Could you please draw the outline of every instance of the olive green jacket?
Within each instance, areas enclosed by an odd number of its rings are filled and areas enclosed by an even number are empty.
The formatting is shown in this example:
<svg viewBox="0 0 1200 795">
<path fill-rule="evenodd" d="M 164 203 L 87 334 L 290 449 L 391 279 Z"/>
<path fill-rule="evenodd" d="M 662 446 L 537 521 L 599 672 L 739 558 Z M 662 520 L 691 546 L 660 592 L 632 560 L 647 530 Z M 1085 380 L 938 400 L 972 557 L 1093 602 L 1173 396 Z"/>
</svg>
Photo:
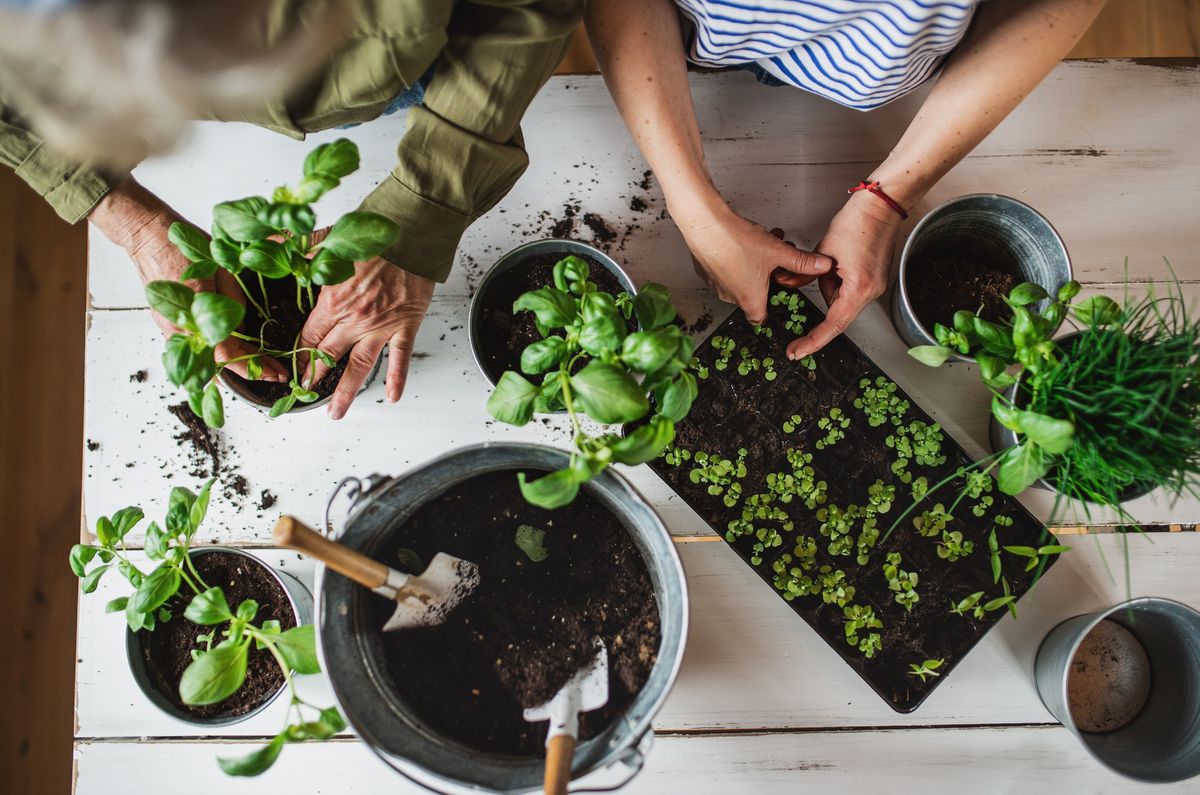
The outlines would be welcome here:
<svg viewBox="0 0 1200 795">
<path fill-rule="evenodd" d="M 362 201 L 362 208 L 382 214 L 401 226 L 400 239 L 383 257 L 412 272 L 443 282 L 450 271 L 456 247 L 464 230 L 505 195 L 529 164 L 518 125 L 532 98 L 560 62 L 582 14 L 583 0 L 354 0 L 350 3 L 350 33 L 315 77 L 299 89 L 229 121 L 246 121 L 301 140 L 308 133 L 376 119 L 395 97 L 437 64 L 421 105 L 408 110 L 406 130 L 399 143 L 397 167 Z M 23 124 L 18 109 L 0 103 L 0 158 L 72 224 L 85 217 L 110 187 L 123 177 L 81 165 L 55 153 Z M 269 24 L 264 27 L 264 47 L 293 25 L 304 24 L 306 0 L 275 0 Z"/>
</svg>

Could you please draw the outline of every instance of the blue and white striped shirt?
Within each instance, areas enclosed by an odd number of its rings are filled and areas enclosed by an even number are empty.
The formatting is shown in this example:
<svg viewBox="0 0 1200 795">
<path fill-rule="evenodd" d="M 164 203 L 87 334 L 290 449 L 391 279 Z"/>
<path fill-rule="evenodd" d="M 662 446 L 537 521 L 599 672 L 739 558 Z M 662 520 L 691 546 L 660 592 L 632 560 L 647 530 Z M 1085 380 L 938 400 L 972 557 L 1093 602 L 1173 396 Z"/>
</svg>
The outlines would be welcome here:
<svg viewBox="0 0 1200 795">
<path fill-rule="evenodd" d="M 682 14 L 692 25 L 688 58 L 699 65 L 724 66 L 754 64 L 784 83 L 809 91 L 846 106 L 861 110 L 874 109 L 913 90 L 936 72 L 942 61 L 964 36 L 979 0 L 675 0 Z"/>
</svg>

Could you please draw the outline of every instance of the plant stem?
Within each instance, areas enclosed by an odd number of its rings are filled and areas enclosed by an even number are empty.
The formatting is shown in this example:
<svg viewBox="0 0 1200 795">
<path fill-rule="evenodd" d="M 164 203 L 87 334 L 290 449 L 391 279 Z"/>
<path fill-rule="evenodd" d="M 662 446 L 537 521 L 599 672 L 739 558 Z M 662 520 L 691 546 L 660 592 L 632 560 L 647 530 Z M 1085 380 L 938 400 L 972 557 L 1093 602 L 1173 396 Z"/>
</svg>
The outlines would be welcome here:
<svg viewBox="0 0 1200 795">
<path fill-rule="evenodd" d="M 232 274 L 234 278 L 237 282 L 247 300 L 252 304 L 262 317 L 266 318 L 270 317 L 269 312 L 252 297 L 245 284 L 238 274 Z M 258 279 L 262 279 L 261 273 Z M 264 298 L 265 296 L 265 287 L 264 289 Z"/>
<path fill-rule="evenodd" d="M 263 300 L 263 307 L 265 308 L 269 306 L 269 300 L 265 283 L 265 279 L 261 273 L 257 273 L 258 282 Z M 271 320 L 269 309 L 267 309 L 261 313 L 264 320 Z"/>
<path fill-rule="evenodd" d="M 188 568 L 199 583 L 203 586 L 205 590 L 210 589 L 196 569 L 189 553 L 184 556 Z"/>
<path fill-rule="evenodd" d="M 302 300 L 301 285 L 298 279 L 296 282 L 296 305 L 299 311 L 302 313 L 305 311 L 302 304 Z"/>
</svg>

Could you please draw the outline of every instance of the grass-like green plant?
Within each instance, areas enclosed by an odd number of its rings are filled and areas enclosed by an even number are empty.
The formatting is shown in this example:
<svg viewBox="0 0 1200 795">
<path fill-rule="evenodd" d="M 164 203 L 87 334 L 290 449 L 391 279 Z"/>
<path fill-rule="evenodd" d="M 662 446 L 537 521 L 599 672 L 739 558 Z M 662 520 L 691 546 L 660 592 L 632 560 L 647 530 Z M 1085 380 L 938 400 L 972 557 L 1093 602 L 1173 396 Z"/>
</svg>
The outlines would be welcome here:
<svg viewBox="0 0 1200 795">
<path fill-rule="evenodd" d="M 522 472 L 518 476 L 521 491 L 527 502 L 549 510 L 571 503 L 582 485 L 613 463 L 633 465 L 655 460 L 675 439 L 675 424 L 687 415 L 698 392 L 696 377 L 689 370 L 694 350 L 692 340 L 673 323 L 677 313 L 664 286 L 646 283 L 634 297 L 623 291 L 613 295 L 601 290 L 589 278 L 588 263 L 570 255 L 554 265 L 551 284 L 522 294 L 514 303 L 513 312 L 533 312 L 541 338 L 524 349 L 519 366 L 525 375 L 509 370 L 502 375 L 486 406 L 495 419 L 517 426 L 528 424 L 535 413 L 567 412 L 572 426 L 574 447 L 568 467 L 529 481 Z M 582 415 L 602 424 L 638 422 L 652 412 L 648 395 L 653 395 L 655 411 L 647 422 L 623 438 L 611 432 L 591 437 L 583 430 Z M 626 324 L 636 315 L 640 330 L 630 333 Z M 542 376 L 538 385 L 524 376 Z"/>
<path fill-rule="evenodd" d="M 263 747 L 241 758 L 218 758 L 219 765 L 228 775 L 253 776 L 263 772 L 274 763 L 286 743 L 328 739 L 347 727 L 336 707 L 321 709 L 304 702 L 296 692 L 293 674 L 319 674 L 313 626 L 304 624 L 284 631 L 275 620 L 254 624 L 260 604 L 247 598 L 232 611 L 220 586 L 208 586 L 191 560 L 191 544 L 207 513 L 213 482 L 210 478 L 197 493 L 181 486 L 171 489 L 164 523 L 151 522 L 145 531 L 144 554 L 157 565 L 147 573 L 130 560 L 124 538 L 145 516 L 141 508 L 132 505 L 96 521 L 96 544 L 75 544 L 68 559 L 73 572 L 81 579 L 84 594 L 94 592 L 107 570 L 116 569 L 134 590 L 131 594 L 114 598 L 105 606 L 108 613 L 123 611 L 129 629 L 152 631 L 175 618 L 168 606 L 182 591 L 191 595 L 182 615 L 195 624 L 215 627 L 197 638 L 198 647 L 192 651 L 193 662 L 185 669 L 178 688 L 182 703 L 195 706 L 219 703 L 236 693 L 245 682 L 251 646 L 269 652 L 277 663 L 289 688 L 290 702 L 285 728 Z"/>
<path fill-rule="evenodd" d="M 919 663 L 914 663 L 910 664 L 908 674 L 917 677 L 923 684 L 929 678 L 935 678 L 941 675 L 938 671 L 945 663 L 944 657 L 940 659 L 929 659 Z"/>
<path fill-rule="evenodd" d="M 313 242 L 317 216 L 310 205 L 360 167 L 357 145 L 345 138 L 316 147 L 306 158 L 300 184 L 276 187 L 271 199 L 256 195 L 215 205 L 211 236 L 190 224 L 175 222 L 168 231 L 168 238 L 190 263 L 181 276 L 182 281 L 212 278 L 220 268 L 229 273 L 263 320 L 262 328 L 239 331 L 246 309 L 238 302 L 217 292 L 195 293 L 182 282 L 161 280 L 148 283 L 144 291 L 151 307 L 180 330 L 167 339 L 163 362 L 169 381 L 185 390 L 192 410 L 213 428 L 224 424 L 223 401 L 214 379 L 224 367 L 243 360 L 251 380 L 262 376 L 264 356 L 291 362 L 290 392 L 271 407 L 272 418 L 289 411 L 298 402 L 313 402 L 319 398 L 302 380 L 298 361 L 302 353 L 310 355 L 310 380 L 318 360 L 333 367 L 333 358 L 317 348 L 300 347 L 298 335 L 290 350 L 271 349 L 264 339 L 266 327 L 273 323 L 265 280 L 294 278 L 296 307 L 306 315 L 315 307 L 314 287 L 338 284 L 354 276 L 354 264 L 378 256 L 399 237 L 399 226 L 374 212 L 349 212 L 336 221 L 320 243 Z M 224 362 L 217 362 L 213 351 L 230 336 L 252 343 L 258 351 Z"/>
</svg>

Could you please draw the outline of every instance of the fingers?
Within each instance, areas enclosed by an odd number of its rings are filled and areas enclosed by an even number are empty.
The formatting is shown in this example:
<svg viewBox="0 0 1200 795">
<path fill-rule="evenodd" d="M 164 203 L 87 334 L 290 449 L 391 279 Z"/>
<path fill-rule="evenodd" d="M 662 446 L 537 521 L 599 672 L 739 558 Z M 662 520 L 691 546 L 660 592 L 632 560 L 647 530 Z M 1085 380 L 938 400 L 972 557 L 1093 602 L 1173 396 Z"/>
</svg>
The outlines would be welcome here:
<svg viewBox="0 0 1200 795">
<path fill-rule="evenodd" d="M 217 362 L 228 362 L 232 360 L 238 360 L 226 365 L 227 369 L 243 378 L 250 379 L 247 367 L 247 362 L 243 357 L 258 354 L 258 349 L 243 341 L 232 338 L 215 347 L 214 356 Z M 259 354 L 258 359 L 262 367 L 262 374 L 258 380 L 285 383 L 289 382 L 289 374 L 287 370 L 279 361 L 265 354 Z"/>
<path fill-rule="evenodd" d="M 807 277 L 810 282 L 812 277 L 826 274 L 832 270 L 834 263 L 832 258 L 823 254 L 805 251 L 781 241 L 774 244 L 773 255 L 773 264 L 797 276 Z"/>
<path fill-rule="evenodd" d="M 387 340 L 381 334 L 374 334 L 359 341 L 351 350 L 347 366 L 340 379 L 331 400 L 328 411 L 328 416 L 335 421 L 343 418 L 377 361 Z"/>
<path fill-rule="evenodd" d="M 392 403 L 398 402 L 403 393 L 411 361 L 412 352 L 415 329 L 405 326 L 395 333 L 390 341 L 388 368 L 386 380 L 386 399 Z"/>
<path fill-rule="evenodd" d="M 337 352 L 329 348 L 329 343 L 325 342 L 326 338 L 333 336 L 336 319 L 334 314 L 325 310 L 319 298 L 317 305 L 310 314 L 301 332 L 298 348 L 319 348 L 330 355 L 336 362 L 355 342 L 351 339 L 346 339 Z M 309 352 L 299 353 L 296 365 L 302 376 L 300 380 L 302 384 L 307 382 L 304 375 L 311 373 Z M 315 377 L 311 378 L 313 383 L 320 379 L 330 368 L 317 359 Z"/>
<path fill-rule="evenodd" d="M 837 299 L 831 305 L 826 318 L 806 335 L 791 342 L 787 349 L 788 358 L 794 361 L 817 352 L 846 331 L 850 324 L 873 298 L 870 294 L 842 291 Z"/>
</svg>

